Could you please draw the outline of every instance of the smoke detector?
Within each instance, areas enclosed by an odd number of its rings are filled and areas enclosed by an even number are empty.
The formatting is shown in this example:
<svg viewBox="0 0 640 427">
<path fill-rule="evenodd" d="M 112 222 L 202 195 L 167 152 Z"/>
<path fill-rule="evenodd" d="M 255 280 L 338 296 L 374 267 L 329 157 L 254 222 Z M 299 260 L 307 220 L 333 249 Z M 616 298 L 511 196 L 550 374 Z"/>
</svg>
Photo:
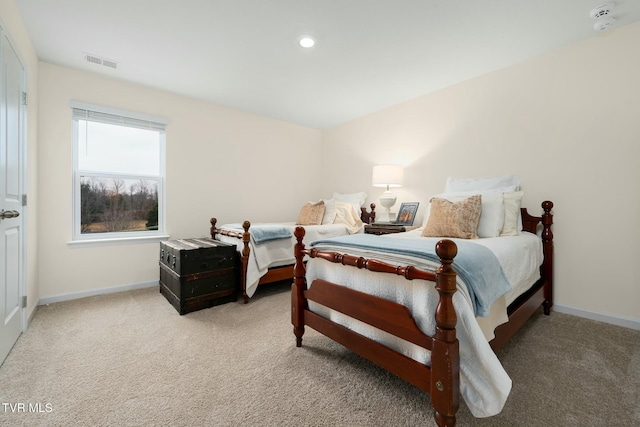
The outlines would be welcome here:
<svg viewBox="0 0 640 427">
<path fill-rule="evenodd" d="M 614 25 L 616 20 L 615 17 L 612 16 L 600 19 L 594 23 L 594 30 L 599 31 L 605 31 L 609 29 Z"/>
<path fill-rule="evenodd" d="M 598 19 L 609 16 L 612 12 L 611 11 L 615 5 L 615 3 L 611 2 L 610 2 L 603 4 L 595 7 L 595 8 L 591 10 L 590 14 L 591 18 L 598 20 Z"/>
<path fill-rule="evenodd" d="M 608 2 L 601 5 L 597 6 L 591 10 L 590 14 L 591 18 L 595 19 L 596 21 L 594 24 L 594 30 L 599 31 L 605 31 L 609 29 L 615 24 L 616 18 L 612 14 L 612 10 L 616 4 L 612 2 Z"/>
</svg>

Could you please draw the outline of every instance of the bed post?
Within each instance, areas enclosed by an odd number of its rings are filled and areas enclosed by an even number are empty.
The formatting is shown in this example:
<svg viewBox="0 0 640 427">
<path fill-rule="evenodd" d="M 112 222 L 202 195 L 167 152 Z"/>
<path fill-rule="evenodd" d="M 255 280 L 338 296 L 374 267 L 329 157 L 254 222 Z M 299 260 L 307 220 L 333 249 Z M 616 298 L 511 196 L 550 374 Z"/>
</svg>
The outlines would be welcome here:
<svg viewBox="0 0 640 427">
<path fill-rule="evenodd" d="M 246 282 L 250 250 L 249 246 L 250 238 L 249 227 L 250 229 L 251 223 L 245 220 L 242 225 L 244 232 L 242 236 L 243 248 L 241 252 L 241 265 L 240 284 L 243 296 L 244 305 L 249 302 L 249 298 L 246 292 Z"/>
<path fill-rule="evenodd" d="M 550 201 L 544 201 L 541 205 L 544 211 L 542 218 L 542 223 L 543 227 L 542 234 L 544 261 L 541 269 L 541 273 L 545 280 L 543 309 L 545 315 L 549 315 L 553 304 L 553 249 L 553 233 L 550 226 L 553 224 L 553 216 L 551 212 L 554 204 Z"/>
<path fill-rule="evenodd" d="M 431 359 L 431 400 L 435 413 L 435 420 L 438 426 L 454 427 L 456 422 L 456 413 L 459 407 L 459 365 L 459 345 L 456 335 L 456 325 L 457 319 L 452 300 L 453 295 L 456 291 L 456 274 L 451 265 L 457 253 L 457 246 L 450 240 L 440 240 L 436 246 L 436 252 L 440 259 L 441 265 L 436 272 L 436 289 L 439 294 L 439 300 L 435 314 L 436 328 Z"/>
<path fill-rule="evenodd" d="M 211 218 L 210 221 L 211 224 L 210 231 L 211 238 L 215 240 L 215 236 L 217 231 L 216 225 L 217 221 L 217 218 Z"/>
<path fill-rule="evenodd" d="M 302 337 L 304 333 L 304 311 L 307 305 L 306 300 L 304 296 L 304 292 L 307 288 L 306 277 L 306 269 L 304 263 L 304 255 L 302 252 L 305 248 L 304 244 L 302 241 L 306 230 L 302 227 L 296 227 L 294 234 L 297 241 L 294 248 L 295 257 L 294 276 L 294 281 L 292 286 L 291 301 L 291 320 L 294 327 L 293 331 L 296 338 L 296 347 L 302 347 Z"/>
<path fill-rule="evenodd" d="M 369 212 L 368 213 L 365 207 L 361 207 L 361 214 L 360 216 L 362 221 L 368 224 L 371 224 L 375 222 L 375 218 L 376 214 L 375 210 L 376 206 L 375 203 L 371 203 L 370 206 L 371 211 Z"/>
</svg>

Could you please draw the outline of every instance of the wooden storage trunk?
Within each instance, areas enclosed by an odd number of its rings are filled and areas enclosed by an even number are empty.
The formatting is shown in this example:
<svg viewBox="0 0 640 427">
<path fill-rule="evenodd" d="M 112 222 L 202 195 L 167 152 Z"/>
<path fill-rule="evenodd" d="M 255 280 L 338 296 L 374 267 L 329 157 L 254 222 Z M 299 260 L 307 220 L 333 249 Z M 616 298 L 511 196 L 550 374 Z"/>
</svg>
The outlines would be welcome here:
<svg viewBox="0 0 640 427">
<path fill-rule="evenodd" d="M 236 246 L 208 238 L 195 238 L 165 241 L 160 243 L 160 291 L 181 315 L 194 311 L 237 300 L 238 286 L 238 257 Z"/>
</svg>

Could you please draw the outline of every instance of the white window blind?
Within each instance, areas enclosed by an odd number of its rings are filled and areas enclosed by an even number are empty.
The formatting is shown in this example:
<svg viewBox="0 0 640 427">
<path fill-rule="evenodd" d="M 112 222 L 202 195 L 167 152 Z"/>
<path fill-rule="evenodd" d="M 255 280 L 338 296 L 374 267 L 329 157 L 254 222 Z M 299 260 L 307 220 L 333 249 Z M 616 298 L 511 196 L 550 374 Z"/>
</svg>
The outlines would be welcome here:
<svg viewBox="0 0 640 427">
<path fill-rule="evenodd" d="M 73 118 L 78 119 L 89 120 L 109 124 L 128 126 L 144 129 L 164 131 L 167 123 L 166 119 L 159 117 L 102 106 L 83 103 L 72 101 L 71 105 L 73 112 Z"/>
</svg>

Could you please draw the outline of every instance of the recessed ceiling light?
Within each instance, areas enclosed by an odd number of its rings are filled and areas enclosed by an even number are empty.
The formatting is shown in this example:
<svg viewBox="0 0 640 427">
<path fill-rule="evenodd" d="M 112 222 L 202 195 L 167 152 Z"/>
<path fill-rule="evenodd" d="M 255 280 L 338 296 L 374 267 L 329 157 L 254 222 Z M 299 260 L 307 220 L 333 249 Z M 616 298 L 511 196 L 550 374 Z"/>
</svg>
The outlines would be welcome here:
<svg viewBox="0 0 640 427">
<path fill-rule="evenodd" d="M 312 38 L 308 36 L 303 36 L 299 41 L 300 46 L 304 47 L 305 48 L 310 48 L 314 46 L 315 44 L 315 40 Z"/>
</svg>

